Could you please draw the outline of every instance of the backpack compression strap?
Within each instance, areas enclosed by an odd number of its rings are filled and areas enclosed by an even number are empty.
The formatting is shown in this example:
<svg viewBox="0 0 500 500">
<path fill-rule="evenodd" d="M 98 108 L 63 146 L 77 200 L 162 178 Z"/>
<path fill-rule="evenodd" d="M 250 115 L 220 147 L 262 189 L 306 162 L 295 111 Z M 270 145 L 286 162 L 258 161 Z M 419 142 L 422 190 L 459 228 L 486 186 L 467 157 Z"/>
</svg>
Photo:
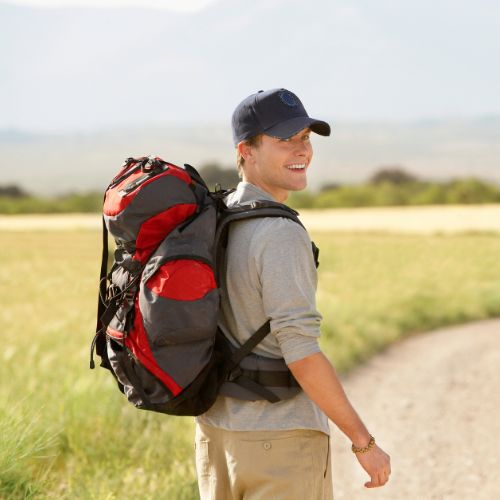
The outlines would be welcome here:
<svg viewBox="0 0 500 500">
<path fill-rule="evenodd" d="M 270 390 L 265 387 L 246 375 L 239 365 L 242 360 L 270 333 L 270 322 L 269 320 L 259 328 L 243 345 L 233 352 L 228 360 L 225 368 L 228 374 L 228 381 L 235 383 L 273 403 L 280 401 L 280 398 Z"/>
</svg>

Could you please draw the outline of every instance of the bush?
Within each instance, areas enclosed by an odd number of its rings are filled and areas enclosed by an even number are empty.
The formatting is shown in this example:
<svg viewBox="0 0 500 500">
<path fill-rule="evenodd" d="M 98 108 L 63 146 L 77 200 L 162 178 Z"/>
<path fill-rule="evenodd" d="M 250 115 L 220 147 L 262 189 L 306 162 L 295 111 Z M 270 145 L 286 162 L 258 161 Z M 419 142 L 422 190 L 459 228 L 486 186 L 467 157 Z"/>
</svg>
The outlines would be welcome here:
<svg viewBox="0 0 500 500">
<path fill-rule="evenodd" d="M 15 198 L 0 196 L 0 214 L 5 214 L 12 215 L 17 214 L 40 213 L 85 213 L 98 212 L 102 211 L 103 194 L 92 192 L 84 194 L 74 194 L 56 198 L 46 198 L 30 196 Z"/>
<path fill-rule="evenodd" d="M 16 185 L 8 185 L 6 186 L 0 186 L 0 196 L 2 197 L 17 198 L 25 197 L 29 196 L 28 192 L 26 191 L 22 188 Z"/>
<path fill-rule="evenodd" d="M 216 163 L 208 163 L 199 168 L 199 172 L 211 190 L 215 189 L 216 184 L 218 184 L 224 189 L 235 188 L 239 181 L 239 177 L 236 168 L 225 168 Z"/>
<path fill-rule="evenodd" d="M 315 195 L 310 192 L 306 190 L 302 191 L 292 192 L 286 202 L 287 205 L 293 208 L 299 209 L 302 208 L 313 208 L 315 205 Z"/>
<path fill-rule="evenodd" d="M 369 181 L 370 184 L 380 184 L 387 183 L 399 185 L 416 182 L 417 180 L 416 176 L 406 171 L 400 166 L 390 167 L 382 168 L 375 172 L 372 176 Z"/>
<path fill-rule="evenodd" d="M 447 190 L 447 197 L 446 199 L 448 203 L 461 204 L 500 202 L 500 189 L 492 185 L 473 178 L 464 179 L 455 181 L 450 184 Z"/>
<path fill-rule="evenodd" d="M 445 204 L 463 204 L 496 203 L 500 202 L 500 187 L 485 182 L 474 178 L 462 179 L 446 183 L 432 183 L 413 180 L 408 180 L 404 182 L 398 182 L 386 180 L 382 182 L 380 178 L 376 183 L 353 185 L 346 185 L 327 189 L 323 187 L 317 197 L 313 199 L 312 208 L 321 208 L 380 206 L 430 205 Z"/>
</svg>

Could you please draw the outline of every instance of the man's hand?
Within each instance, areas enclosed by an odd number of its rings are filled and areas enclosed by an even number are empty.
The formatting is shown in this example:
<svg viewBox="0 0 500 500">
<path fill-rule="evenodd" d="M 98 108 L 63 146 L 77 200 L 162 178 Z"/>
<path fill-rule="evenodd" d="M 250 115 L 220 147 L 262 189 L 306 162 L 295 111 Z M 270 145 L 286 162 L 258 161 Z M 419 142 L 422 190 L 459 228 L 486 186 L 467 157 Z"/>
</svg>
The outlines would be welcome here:
<svg viewBox="0 0 500 500">
<path fill-rule="evenodd" d="M 371 480 L 365 483 L 365 487 L 370 488 L 379 487 L 385 485 L 388 480 L 391 473 L 390 458 L 381 448 L 376 445 L 366 453 L 356 453 L 356 457 L 363 468 L 370 476 Z"/>
<path fill-rule="evenodd" d="M 353 443 L 358 447 L 364 447 L 371 437 L 366 427 L 350 403 L 344 391 L 333 367 L 327 358 L 320 351 L 288 365 L 293 374 L 306 393 Z M 368 488 L 379 487 L 386 483 L 391 472 L 390 463 L 390 457 L 380 448 L 375 444 L 367 453 L 355 453 L 361 465 L 370 476 L 371 480 L 364 485 Z"/>
</svg>

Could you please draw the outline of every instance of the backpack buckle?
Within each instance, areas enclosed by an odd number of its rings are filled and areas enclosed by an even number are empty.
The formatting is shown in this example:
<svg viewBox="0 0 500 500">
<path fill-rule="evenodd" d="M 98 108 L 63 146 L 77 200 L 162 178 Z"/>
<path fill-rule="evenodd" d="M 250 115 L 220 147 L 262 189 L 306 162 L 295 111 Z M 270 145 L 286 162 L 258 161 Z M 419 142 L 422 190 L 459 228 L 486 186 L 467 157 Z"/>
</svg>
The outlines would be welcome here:
<svg viewBox="0 0 500 500">
<path fill-rule="evenodd" d="M 243 372 L 240 366 L 238 365 L 228 373 L 227 380 L 228 382 L 232 382 L 238 379 L 243 373 Z"/>
<path fill-rule="evenodd" d="M 146 157 L 141 164 L 141 168 L 142 172 L 147 173 L 158 173 L 168 168 L 167 162 L 164 161 L 157 157 L 150 156 Z"/>
</svg>

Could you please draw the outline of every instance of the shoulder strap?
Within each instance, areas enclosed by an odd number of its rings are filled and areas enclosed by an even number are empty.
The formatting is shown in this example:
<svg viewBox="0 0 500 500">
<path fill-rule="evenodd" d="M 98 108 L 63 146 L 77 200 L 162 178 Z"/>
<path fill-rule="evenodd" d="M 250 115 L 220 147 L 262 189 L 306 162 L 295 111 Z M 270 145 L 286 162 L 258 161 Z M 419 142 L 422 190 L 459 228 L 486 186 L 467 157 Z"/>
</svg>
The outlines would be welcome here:
<svg viewBox="0 0 500 500">
<path fill-rule="evenodd" d="M 228 228 L 232 222 L 254 218 L 271 217 L 282 217 L 290 219 L 304 227 L 298 217 L 299 213 L 281 203 L 264 200 L 234 206 L 222 210 L 215 237 L 216 262 L 217 284 L 221 283 L 222 274 L 225 264 Z M 249 377 L 239 365 L 242 360 L 251 353 L 256 346 L 270 333 L 270 322 L 268 319 L 260 328 L 229 356 L 225 366 L 229 381 L 237 384 L 273 403 L 280 401 L 279 397 L 265 386 Z M 288 375 L 285 386 L 298 386 L 292 374 Z M 270 383 L 278 379 L 270 373 Z M 281 387 L 282 383 L 280 379 L 276 384 Z M 282 375 L 279 371 L 278 378 Z"/>
<path fill-rule="evenodd" d="M 255 218 L 270 217 L 284 217 L 292 220 L 301 226 L 304 227 L 300 220 L 296 211 L 281 203 L 264 200 L 244 204 L 236 205 L 230 208 L 225 207 L 221 211 L 218 223 L 214 242 L 214 246 L 216 261 L 216 280 L 220 287 L 225 258 L 225 251 L 227 244 L 228 229 L 231 222 Z"/>
</svg>

